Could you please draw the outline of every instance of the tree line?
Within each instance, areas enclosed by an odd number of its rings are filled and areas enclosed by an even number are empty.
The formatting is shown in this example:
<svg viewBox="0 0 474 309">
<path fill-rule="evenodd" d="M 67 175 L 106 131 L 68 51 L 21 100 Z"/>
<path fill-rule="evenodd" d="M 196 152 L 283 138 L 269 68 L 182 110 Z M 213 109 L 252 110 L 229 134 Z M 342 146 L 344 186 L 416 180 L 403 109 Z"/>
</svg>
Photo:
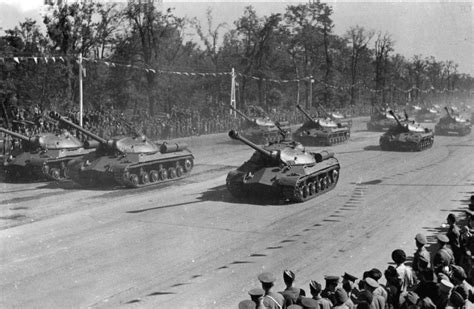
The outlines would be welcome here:
<svg viewBox="0 0 474 309">
<path fill-rule="evenodd" d="M 267 110 L 292 110 L 297 103 L 310 107 L 318 103 L 331 108 L 342 108 L 364 104 L 405 104 L 407 100 L 421 103 L 470 97 L 474 88 L 474 78 L 458 71 L 458 65 L 452 61 L 438 61 L 432 56 L 416 55 L 409 59 L 395 52 L 395 42 L 390 34 L 354 25 L 341 36 L 335 34 L 332 7 L 318 0 L 302 4 L 288 5 L 284 12 L 260 17 L 252 6 L 246 7 L 241 16 L 230 24 L 225 23 L 215 24 L 212 10 L 208 8 L 206 21 L 178 17 L 172 8 L 157 8 L 152 2 L 131 1 L 122 6 L 87 1 L 51 7 L 42 19 L 47 32 L 43 33 L 35 20 L 27 19 L 0 37 L 0 99 L 6 109 L 12 104 L 37 105 L 44 109 L 74 109 L 78 101 L 78 54 L 91 61 L 85 62 L 84 95 L 84 107 L 91 110 L 111 108 L 151 115 L 170 112 L 174 109 L 190 109 L 211 117 L 217 113 L 225 113 L 230 99 L 230 75 L 216 74 L 234 69 L 239 73 L 236 90 L 238 107 L 243 109 L 249 105 L 258 105 Z M 38 60 L 15 62 L 10 57 L 63 57 L 64 61 L 51 61 L 47 64 L 38 64 Z M 191 77 L 175 74 L 157 74 L 156 70 L 175 72 L 192 72 L 210 73 Z M 186 35 L 191 29 L 195 32 L 192 40 Z M 118 65 L 103 65 L 104 61 Z M 131 70 L 130 66 L 144 68 Z"/>
</svg>

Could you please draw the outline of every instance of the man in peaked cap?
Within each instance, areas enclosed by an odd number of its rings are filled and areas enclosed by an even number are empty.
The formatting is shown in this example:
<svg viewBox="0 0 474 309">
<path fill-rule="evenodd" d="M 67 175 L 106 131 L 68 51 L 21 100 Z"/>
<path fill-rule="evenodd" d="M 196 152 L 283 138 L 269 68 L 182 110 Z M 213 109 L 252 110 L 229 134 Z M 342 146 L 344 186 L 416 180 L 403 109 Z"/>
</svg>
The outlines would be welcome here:
<svg viewBox="0 0 474 309">
<path fill-rule="evenodd" d="M 438 299 L 435 303 L 437 308 L 445 308 L 449 300 L 449 297 L 454 287 L 452 283 L 448 280 L 446 279 L 442 279 L 438 285 Z"/>
<path fill-rule="evenodd" d="M 244 300 L 240 302 L 239 301 L 238 308 L 241 309 L 256 309 L 257 307 L 255 303 L 251 300 Z"/>
<path fill-rule="evenodd" d="M 275 293 L 270 290 L 274 285 L 276 278 L 272 274 L 268 272 L 264 272 L 258 276 L 258 280 L 261 282 L 262 288 L 265 292 L 265 294 L 263 297 L 263 303 L 265 308 L 274 309 L 281 309 L 284 305 L 284 296 L 279 293 Z"/>
<path fill-rule="evenodd" d="M 452 213 L 451 213 L 447 216 L 446 221 L 449 226 L 445 236 L 447 236 L 449 240 L 449 244 L 452 251 L 455 259 L 455 263 L 459 263 L 460 253 L 461 255 L 460 241 L 459 243 L 460 235 L 460 229 L 457 224 L 457 220 L 456 216 Z"/>
<path fill-rule="evenodd" d="M 335 300 L 336 302 L 333 308 L 340 309 L 349 309 L 349 308 L 346 304 L 347 300 L 349 299 L 347 293 L 344 289 L 340 288 L 337 288 L 335 291 Z"/>
<path fill-rule="evenodd" d="M 462 288 L 464 291 L 466 295 L 472 295 L 474 294 L 474 290 L 473 286 L 466 281 L 467 277 L 467 276 L 463 268 L 457 265 L 452 265 L 451 268 L 451 281 L 455 287 L 456 288 Z"/>
<path fill-rule="evenodd" d="M 348 296 L 348 300 L 344 303 L 350 308 L 348 309 L 354 309 L 355 307 L 355 303 L 357 299 L 357 296 L 359 292 L 355 284 L 357 277 L 354 276 L 345 272 L 343 276 L 342 277 L 342 287 L 346 292 Z"/>
<path fill-rule="evenodd" d="M 305 291 L 302 289 L 293 286 L 295 279 L 295 273 L 290 270 L 285 270 L 283 273 L 283 279 L 285 283 L 286 287 L 284 291 L 280 292 L 284 297 L 285 299 L 285 305 L 288 306 L 292 304 L 297 304 L 299 299 L 300 298 L 306 296 Z"/>
<path fill-rule="evenodd" d="M 379 283 L 379 286 L 374 290 L 373 294 L 376 295 L 380 295 L 384 298 L 385 302 L 387 301 L 388 297 L 388 293 L 384 286 L 382 286 L 379 282 L 379 281 L 382 277 L 382 273 L 380 270 L 376 268 L 372 268 L 368 273 L 368 277 L 369 277 L 373 279 Z"/>
<path fill-rule="evenodd" d="M 447 245 L 450 239 L 444 234 L 441 233 L 437 235 L 438 249 L 436 253 L 434 254 L 432 263 L 435 273 L 441 273 L 443 267 L 448 267 L 454 263 L 454 256 L 452 251 Z"/>
<path fill-rule="evenodd" d="M 313 280 L 312 280 L 309 285 L 313 301 L 314 299 L 318 304 L 318 308 L 323 309 L 331 309 L 333 305 L 330 300 L 321 296 L 322 286 L 317 282 Z"/>
<path fill-rule="evenodd" d="M 250 296 L 252 301 L 254 301 L 257 307 L 258 308 L 262 303 L 263 305 L 263 297 L 265 293 L 265 291 L 261 288 L 256 288 L 252 289 L 248 292 Z"/>
<path fill-rule="evenodd" d="M 325 288 L 321 293 L 321 296 L 330 300 L 332 304 L 335 304 L 335 299 L 334 294 L 339 282 L 339 276 L 327 275 L 324 278 L 326 283 Z"/>
<path fill-rule="evenodd" d="M 412 268 L 415 272 L 416 273 L 421 270 L 428 268 L 430 266 L 429 264 L 422 268 L 424 269 L 420 269 L 419 260 L 420 262 L 420 257 L 423 256 L 425 260 L 426 260 L 430 261 L 431 259 L 430 254 L 426 248 L 427 240 L 425 235 L 421 233 L 418 233 L 415 237 L 415 243 L 417 248 L 415 252 L 413 257 Z M 423 262 L 421 266 L 425 266 Z"/>
<path fill-rule="evenodd" d="M 373 299 L 371 303 L 371 308 L 376 309 L 384 309 L 385 307 L 386 302 L 383 296 L 379 294 L 374 294 L 374 291 L 380 286 L 378 282 L 374 279 L 370 277 L 364 278 L 366 290 L 367 291 L 373 296 Z"/>
<path fill-rule="evenodd" d="M 311 298 L 310 298 L 305 297 L 301 298 L 301 304 L 304 309 L 319 309 L 318 304 L 318 302 Z"/>
</svg>

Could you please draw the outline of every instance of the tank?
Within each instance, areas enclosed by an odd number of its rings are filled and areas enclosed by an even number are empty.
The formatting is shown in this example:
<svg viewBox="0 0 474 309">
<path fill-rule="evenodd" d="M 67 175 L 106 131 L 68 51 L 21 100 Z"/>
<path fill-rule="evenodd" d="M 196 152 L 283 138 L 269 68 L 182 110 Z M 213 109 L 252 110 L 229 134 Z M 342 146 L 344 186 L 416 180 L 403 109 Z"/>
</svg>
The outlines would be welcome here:
<svg viewBox="0 0 474 309">
<path fill-rule="evenodd" d="M 370 117 L 370 119 L 367 123 L 367 130 L 372 131 L 385 131 L 389 129 L 391 127 L 397 124 L 397 123 L 393 117 L 388 111 L 384 111 L 376 107 L 375 107 Z"/>
<path fill-rule="evenodd" d="M 0 127 L 0 131 L 13 137 L 19 139 L 21 143 L 20 147 L 15 147 L 4 160 L 4 166 L 6 181 L 31 180 L 49 179 L 50 180 L 63 180 L 68 178 L 68 174 L 67 165 L 70 160 L 79 158 L 93 150 L 91 149 L 85 149 L 82 142 L 68 132 L 64 130 L 59 133 L 45 133 L 29 137 Z"/>
<path fill-rule="evenodd" d="M 238 140 L 256 150 L 251 158 L 242 165 L 228 174 L 226 180 L 226 187 L 235 198 L 256 197 L 277 198 L 294 202 L 301 202 L 312 199 L 334 188 L 338 182 L 340 166 L 338 161 L 331 152 L 323 151 L 317 153 L 307 152 L 302 144 L 295 142 L 284 144 L 279 143 L 261 147 L 241 136 L 235 131 L 229 131 L 229 137 L 233 139 Z"/>
<path fill-rule="evenodd" d="M 420 108 L 416 110 L 415 119 L 418 122 L 436 122 L 439 117 L 439 112 L 434 108 L 426 106 L 421 106 Z"/>
<path fill-rule="evenodd" d="M 296 107 L 306 116 L 307 120 L 304 124 L 293 133 L 293 139 L 296 141 L 301 143 L 306 146 L 329 146 L 346 142 L 350 136 L 350 129 L 327 118 L 313 118 L 299 105 Z"/>
<path fill-rule="evenodd" d="M 148 186 L 189 176 L 194 164 L 194 157 L 188 149 L 186 144 L 165 142 L 159 145 L 151 142 L 143 135 L 135 134 L 131 136 L 116 136 L 107 140 L 100 137 L 76 124 L 69 121 L 60 115 L 53 112 L 50 116 L 64 124 L 74 128 L 90 139 L 84 143 L 87 148 L 95 147 L 96 150 L 80 158 L 68 162 L 68 169 L 70 177 L 73 181 L 83 186 L 97 186 L 104 185 L 121 186 L 134 188 Z"/>
<path fill-rule="evenodd" d="M 461 117 L 452 115 L 447 107 L 445 107 L 446 112 L 446 116 L 440 118 L 439 122 L 435 126 L 435 135 L 447 135 L 456 134 L 462 136 L 470 134 L 471 130 L 471 122 Z"/>
<path fill-rule="evenodd" d="M 392 111 L 388 111 L 392 115 L 397 124 L 389 128 L 389 130 L 382 135 L 379 142 L 382 150 L 413 151 L 421 151 L 431 147 L 434 141 L 434 135 L 432 131 L 419 125 L 413 121 L 402 123 Z"/>
<path fill-rule="evenodd" d="M 241 128 L 241 133 L 254 143 L 261 144 L 266 144 L 270 143 L 279 142 L 287 137 L 291 132 L 289 125 L 289 123 L 285 122 L 280 123 L 278 122 L 273 122 L 270 118 L 266 117 L 260 117 L 252 118 L 243 113 L 239 110 L 230 105 L 230 108 L 246 120 Z"/>
<path fill-rule="evenodd" d="M 322 105 L 318 104 L 319 108 L 322 112 L 325 117 L 332 120 L 333 121 L 339 126 L 337 127 L 347 127 L 350 133 L 350 130 L 352 126 L 352 119 L 346 117 L 342 114 L 338 112 L 331 112 L 326 111 Z"/>
</svg>

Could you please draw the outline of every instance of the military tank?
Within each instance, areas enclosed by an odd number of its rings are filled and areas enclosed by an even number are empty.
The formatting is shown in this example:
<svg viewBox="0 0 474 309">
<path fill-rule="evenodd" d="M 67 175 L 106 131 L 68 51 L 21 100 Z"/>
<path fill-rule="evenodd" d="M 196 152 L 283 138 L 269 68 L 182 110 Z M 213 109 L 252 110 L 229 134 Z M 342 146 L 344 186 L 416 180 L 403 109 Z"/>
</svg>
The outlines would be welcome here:
<svg viewBox="0 0 474 309">
<path fill-rule="evenodd" d="M 59 133 L 46 133 L 40 134 L 30 137 L 0 127 L 0 131 L 21 141 L 20 147 L 15 147 L 4 160 L 5 177 L 7 181 L 30 180 L 39 180 L 45 178 L 51 180 L 62 180 L 68 177 L 67 164 L 70 160 L 78 158 L 92 151 L 94 149 L 85 149 L 82 142 L 65 130 Z"/>
<path fill-rule="evenodd" d="M 307 152 L 301 144 L 296 142 L 284 144 L 278 143 L 261 147 L 253 143 L 232 130 L 228 133 L 230 138 L 241 141 L 255 150 L 251 158 L 235 170 L 228 173 L 226 180 L 227 189 L 235 198 L 255 197 L 276 198 L 296 202 L 301 202 L 312 199 L 334 188 L 338 182 L 340 166 L 338 161 L 331 152 L 323 151 L 317 153 Z"/>
<path fill-rule="evenodd" d="M 241 129 L 243 135 L 244 135 L 251 141 L 258 144 L 266 144 L 271 143 L 278 142 L 286 138 L 291 132 L 288 122 L 281 123 L 272 121 L 269 117 L 260 117 L 252 118 L 248 116 L 239 110 L 230 105 L 230 108 L 246 120 L 245 121 Z"/>
<path fill-rule="evenodd" d="M 389 111 L 390 115 L 392 115 L 396 122 L 396 125 L 392 127 L 380 137 L 379 143 L 382 150 L 421 151 L 431 147 L 434 141 L 434 135 L 432 131 L 417 124 L 413 121 L 404 123 L 400 121 L 393 111 Z"/>
<path fill-rule="evenodd" d="M 189 176 L 194 164 L 194 157 L 185 143 L 170 143 L 166 142 L 159 145 L 151 142 L 143 135 L 135 134 L 131 136 L 116 136 L 106 140 L 70 121 L 58 114 L 53 112 L 50 116 L 64 124 L 74 128 L 89 138 L 85 143 L 86 147 L 95 147 L 96 150 L 82 157 L 69 162 L 68 167 L 70 178 L 75 182 L 83 186 L 92 186 L 105 185 L 122 186 L 134 188 L 148 186 Z"/>
<path fill-rule="evenodd" d="M 347 127 L 350 134 L 350 130 L 352 126 L 352 119 L 346 117 L 340 113 L 338 112 L 328 112 L 322 105 L 318 104 L 319 108 L 325 116 L 326 118 L 330 119 L 335 122 L 338 126 L 339 127 Z"/>
<path fill-rule="evenodd" d="M 438 119 L 439 115 L 438 111 L 434 108 L 423 105 L 417 111 L 415 115 L 415 120 L 418 122 L 434 122 Z"/>
<path fill-rule="evenodd" d="M 395 120 L 391 114 L 387 111 L 383 111 L 376 107 L 375 107 L 371 115 L 370 114 L 370 119 L 367 123 L 367 130 L 372 131 L 385 131 L 389 129 L 391 127 L 397 124 Z"/>
<path fill-rule="evenodd" d="M 446 112 L 446 116 L 442 117 L 439 121 L 435 126 L 435 135 L 445 135 L 456 134 L 462 136 L 470 134 L 471 130 L 471 125 L 470 121 L 463 118 L 452 115 L 447 107 L 445 107 Z"/>
<path fill-rule="evenodd" d="M 329 146 L 346 142 L 350 136 L 350 129 L 329 119 L 321 118 L 313 118 L 299 105 L 296 107 L 305 115 L 308 120 L 298 129 L 293 134 L 293 139 L 296 141 L 301 143 L 306 146 Z"/>
</svg>

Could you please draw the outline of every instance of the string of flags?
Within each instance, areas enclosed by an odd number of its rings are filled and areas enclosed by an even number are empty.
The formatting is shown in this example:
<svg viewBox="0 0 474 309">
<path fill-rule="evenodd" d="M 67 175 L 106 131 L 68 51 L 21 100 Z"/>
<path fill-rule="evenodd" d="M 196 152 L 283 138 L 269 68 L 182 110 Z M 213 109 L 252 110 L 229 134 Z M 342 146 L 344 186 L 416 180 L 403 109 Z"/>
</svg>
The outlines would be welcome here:
<svg viewBox="0 0 474 309">
<path fill-rule="evenodd" d="M 402 89 L 398 87 L 386 87 L 383 89 L 374 89 L 360 81 L 354 84 L 344 86 L 340 86 L 329 84 L 322 80 L 318 80 L 311 76 L 309 76 L 293 79 L 272 79 L 246 75 L 238 72 L 236 75 L 238 77 L 281 84 L 290 83 L 308 82 L 317 83 L 329 88 L 342 91 L 348 91 L 352 88 L 358 88 L 362 87 L 373 93 L 378 93 L 392 89 L 408 94 L 415 90 L 424 93 L 435 92 L 439 93 L 454 92 L 462 91 L 458 88 L 452 89 L 437 89 L 432 86 L 426 89 L 421 89 L 415 86 L 408 89 Z M 169 74 L 178 76 L 197 77 L 204 77 L 231 76 L 233 72 L 191 72 L 175 71 L 161 70 L 128 64 L 124 64 L 111 61 L 82 58 L 84 63 L 89 63 L 102 64 L 108 67 L 119 67 L 146 71 L 144 72 L 155 74 Z M 0 57 L 0 64 L 3 64 L 9 61 L 12 61 L 17 64 L 26 63 L 32 60 L 35 64 L 44 63 L 65 63 L 70 60 L 74 60 L 79 64 L 79 60 L 75 57 L 61 56 L 30 56 L 26 57 L 20 56 L 11 56 L 9 57 Z M 83 67 L 83 73 L 85 77 L 86 71 Z M 474 93 L 474 89 L 469 92 Z"/>
</svg>

